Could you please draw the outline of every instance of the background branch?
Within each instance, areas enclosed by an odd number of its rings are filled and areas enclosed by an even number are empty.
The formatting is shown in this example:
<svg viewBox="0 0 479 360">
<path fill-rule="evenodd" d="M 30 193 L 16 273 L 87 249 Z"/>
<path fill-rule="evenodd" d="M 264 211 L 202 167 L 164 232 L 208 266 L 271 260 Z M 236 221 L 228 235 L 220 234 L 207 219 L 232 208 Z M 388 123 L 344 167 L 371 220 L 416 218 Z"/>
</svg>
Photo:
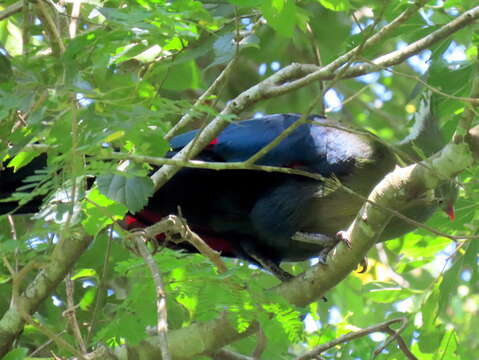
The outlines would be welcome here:
<svg viewBox="0 0 479 360">
<path fill-rule="evenodd" d="M 261 100 L 282 95 L 310 84 L 315 81 L 335 78 L 335 71 L 344 61 L 338 62 L 333 62 L 320 68 L 314 65 L 291 64 L 245 91 L 228 103 L 218 116 L 200 132 L 193 142 L 185 147 L 172 158 L 176 160 L 187 160 L 193 158 L 217 136 L 229 123 L 224 117 L 233 114 L 238 114 L 247 107 Z M 372 61 L 373 65 L 367 64 L 354 65 L 344 72 L 341 78 L 350 78 L 372 72 L 378 69 L 400 63 L 412 56 L 468 25 L 479 17 L 479 5 L 471 10 L 467 11 L 427 36 L 410 44 L 404 48 L 379 57 Z M 162 186 L 175 174 L 182 168 L 166 164 L 151 176 L 157 190 Z M 381 31 L 381 36 L 372 37 L 374 43 L 387 36 L 392 29 Z M 346 60 L 355 54 L 354 49 L 345 55 Z M 366 42 L 363 49 L 371 44 Z"/>
</svg>

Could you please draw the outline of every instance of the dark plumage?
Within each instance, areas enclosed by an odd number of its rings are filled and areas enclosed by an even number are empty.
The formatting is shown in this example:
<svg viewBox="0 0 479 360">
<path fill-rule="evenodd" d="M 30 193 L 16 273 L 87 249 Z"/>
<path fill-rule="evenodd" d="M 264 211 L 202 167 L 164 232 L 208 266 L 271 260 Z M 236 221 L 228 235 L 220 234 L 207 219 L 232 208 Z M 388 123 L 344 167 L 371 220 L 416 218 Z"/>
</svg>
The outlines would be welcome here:
<svg viewBox="0 0 479 360">
<path fill-rule="evenodd" d="M 124 222 L 129 229 L 151 225 L 166 215 L 176 213 L 179 206 L 190 227 L 200 235 L 211 247 L 226 256 L 243 258 L 269 268 L 281 277 L 285 274 L 276 266 L 282 261 L 301 261 L 318 255 L 324 248 L 324 244 L 316 244 L 292 239 L 297 232 L 322 234 L 333 240 L 337 232 L 348 227 L 364 202 L 359 198 L 336 188 L 332 184 L 297 175 L 247 170 L 216 170 L 184 168 L 153 196 L 144 210 L 127 217 Z M 371 134 L 340 129 L 337 124 L 313 115 L 309 122 L 301 125 L 277 146 L 259 160 L 257 164 L 294 168 L 320 174 L 324 177 L 337 177 L 343 184 L 365 197 L 381 179 L 396 166 L 396 158 L 389 148 Z M 233 123 L 226 128 L 196 159 L 207 161 L 233 162 L 245 160 L 272 141 L 301 116 L 293 114 L 281 114 Z M 438 201 L 430 196 L 415 201 L 404 213 L 418 221 L 425 221 L 438 208 Z M 405 234 L 415 228 L 394 217 L 381 236 L 382 241 Z M 175 137 L 171 142 L 172 149 L 168 156 L 172 156 L 194 138 L 196 130 Z M 2 173 L 2 196 L 12 192 L 14 183 L 25 174 L 19 173 L 5 184 L 3 178 L 6 173 Z M 446 202 L 453 202 L 455 189 L 446 185 L 439 190 L 446 193 Z M 21 212 L 33 211 L 39 206 L 37 201 L 22 207 Z M 0 208 L 4 212 L 12 209 L 12 202 Z M 21 171 L 32 171 L 31 167 Z"/>
<path fill-rule="evenodd" d="M 199 169 L 182 169 L 168 184 L 155 193 L 145 211 L 134 215 L 138 223 L 131 226 L 149 225 L 157 220 L 150 215 L 158 212 L 162 215 L 176 213 L 178 205 L 192 228 L 209 243 L 212 248 L 221 251 L 223 255 L 244 258 L 271 268 L 270 263 L 278 264 L 282 261 L 300 261 L 316 256 L 324 249 L 324 245 L 294 240 L 293 236 L 296 232 L 317 233 L 334 239 L 338 231 L 347 228 L 364 202 L 357 197 L 323 182 L 296 175 L 245 170 L 231 170 L 219 171 Z M 339 124 L 317 117 L 311 117 L 311 123 L 301 125 L 256 164 L 295 168 L 319 174 L 325 177 L 337 177 L 343 184 L 365 197 L 381 179 L 396 166 L 396 158 L 389 148 L 371 134 L 337 129 Z M 207 161 L 235 162 L 247 159 L 273 140 L 301 116 L 292 114 L 282 114 L 234 123 L 226 128 L 196 159 Z M 415 200 L 403 213 L 421 222 L 427 220 L 437 208 L 439 202 L 430 196 Z M 411 225 L 394 217 L 381 236 L 381 241 L 402 235 L 414 229 Z M 172 156 L 194 138 L 196 131 L 192 131 L 172 139 Z"/>
</svg>

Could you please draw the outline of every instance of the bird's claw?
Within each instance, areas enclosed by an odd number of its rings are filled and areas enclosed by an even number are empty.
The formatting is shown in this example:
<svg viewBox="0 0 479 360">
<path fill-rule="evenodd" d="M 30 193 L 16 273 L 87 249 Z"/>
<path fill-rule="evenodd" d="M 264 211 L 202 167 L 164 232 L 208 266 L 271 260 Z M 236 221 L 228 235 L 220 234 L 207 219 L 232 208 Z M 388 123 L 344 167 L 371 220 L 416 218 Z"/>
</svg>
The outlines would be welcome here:
<svg viewBox="0 0 479 360">
<path fill-rule="evenodd" d="M 359 264 L 360 268 L 361 267 L 358 271 L 358 273 L 362 273 L 361 274 L 366 272 L 368 268 L 368 258 L 365 256 L 361 261 Z"/>
<path fill-rule="evenodd" d="M 349 248 L 351 248 L 351 243 L 348 236 L 346 231 L 338 231 L 336 236 L 332 237 L 319 233 L 313 233 L 297 232 L 292 236 L 292 240 L 322 246 L 323 248 L 318 255 L 318 262 L 324 265 L 328 264 L 327 263 L 327 258 L 332 249 L 339 243 L 337 242 L 342 242 Z"/>
<path fill-rule="evenodd" d="M 327 247 L 320 251 L 317 258 L 318 258 L 318 262 L 324 265 L 327 265 L 327 258 L 330 252 L 333 248 L 334 247 Z"/>
<path fill-rule="evenodd" d="M 352 246 L 351 242 L 348 236 L 346 231 L 341 231 L 337 232 L 336 237 L 339 240 L 337 241 L 341 241 L 349 248 L 353 247 Z M 367 257 L 364 257 L 359 264 L 360 268 L 357 273 L 363 273 L 367 271 L 368 267 L 368 261 Z"/>
<path fill-rule="evenodd" d="M 347 233 L 347 231 L 338 231 L 336 234 L 336 238 L 337 240 L 342 242 L 349 248 L 353 247 L 352 246 L 351 242 Z"/>
</svg>

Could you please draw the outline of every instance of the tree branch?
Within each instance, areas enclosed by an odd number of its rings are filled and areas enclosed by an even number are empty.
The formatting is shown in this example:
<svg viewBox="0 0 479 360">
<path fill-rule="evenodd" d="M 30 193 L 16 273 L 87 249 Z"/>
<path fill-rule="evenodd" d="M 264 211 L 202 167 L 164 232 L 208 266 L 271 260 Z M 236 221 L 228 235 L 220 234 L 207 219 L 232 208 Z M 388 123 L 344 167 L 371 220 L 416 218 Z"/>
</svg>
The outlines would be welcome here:
<svg viewBox="0 0 479 360">
<path fill-rule="evenodd" d="M 419 193 L 435 188 L 439 181 L 436 175 L 440 172 L 445 178 L 454 176 L 473 164 L 475 159 L 470 149 L 479 149 L 479 125 L 470 131 L 465 143 L 457 144 L 448 144 L 441 152 L 426 160 L 427 166 L 419 163 L 403 168 L 398 168 L 377 185 L 369 197 L 369 201 L 363 207 L 347 232 L 353 248 L 346 247 L 342 242 L 330 253 L 327 265 L 319 264 L 311 268 L 291 281 L 284 283 L 272 290 L 292 304 L 298 306 L 304 306 L 321 297 L 346 277 L 350 272 L 354 270 L 370 249 L 375 243 L 377 238 L 386 225 L 391 215 L 370 203 L 378 204 L 382 207 L 400 210 L 404 206 Z M 238 333 L 235 327 L 223 315 L 218 319 L 177 330 L 171 331 L 168 338 L 173 359 L 190 359 L 205 353 L 209 353 L 247 335 L 243 333 Z M 133 351 L 137 354 L 147 351 L 148 355 L 139 359 L 149 359 L 159 356 L 158 338 L 152 337 L 147 340 L 147 350 L 144 344 L 134 347 L 129 347 L 129 351 Z M 180 344 L 186 338 L 190 339 L 188 349 L 181 348 Z M 257 324 L 251 323 L 248 334 L 258 328 Z M 210 334 L 218 334 L 213 339 Z"/>
<path fill-rule="evenodd" d="M 59 284 L 63 280 L 67 273 L 92 241 L 91 236 L 82 236 L 76 234 L 69 239 L 59 241 L 55 247 L 49 259 L 38 273 L 32 282 L 28 284 L 24 292 L 18 295 L 15 302 L 8 310 L 0 320 L 0 357 L 6 354 L 15 338 L 22 331 L 25 320 L 21 313 L 17 308 L 18 305 L 22 310 L 28 314 L 34 313 L 38 307 L 52 292 Z"/>
<path fill-rule="evenodd" d="M 23 6 L 23 0 L 20 0 L 10 5 L 2 11 L 0 13 L 0 22 L 8 17 L 13 15 L 21 11 Z"/>
<path fill-rule="evenodd" d="M 295 360 L 313 360 L 322 353 L 340 344 L 352 341 L 352 340 L 360 338 L 376 332 L 386 332 L 393 335 L 377 350 L 381 350 L 377 353 L 380 353 L 388 345 L 399 336 L 399 335 L 405 328 L 407 324 L 407 319 L 403 317 L 383 322 L 357 331 L 346 334 L 338 338 L 323 344 L 304 354 L 296 358 Z M 401 326 L 396 332 L 390 328 L 390 325 L 400 322 Z M 394 332 L 391 334 L 391 330 Z M 411 360 L 411 357 L 407 358 Z M 413 359 L 417 359 L 414 356 Z"/>
<path fill-rule="evenodd" d="M 158 222 L 150 226 L 137 231 L 133 231 L 131 235 L 135 240 L 136 243 L 139 238 L 145 237 L 148 239 L 154 239 L 157 234 L 165 234 L 167 237 L 166 241 L 170 241 L 176 243 L 185 241 L 190 243 L 200 253 L 210 260 L 217 268 L 220 273 L 225 273 L 228 269 L 221 258 L 221 254 L 211 248 L 195 233 L 190 229 L 182 218 L 174 215 L 169 215 Z M 168 235 L 174 235 L 181 234 L 179 241 Z M 143 253 L 140 255 L 144 256 Z"/>
<path fill-rule="evenodd" d="M 161 351 L 161 360 L 171 360 L 170 351 L 169 353 L 167 338 L 168 326 L 167 319 L 166 296 L 163 281 L 161 277 L 159 269 L 145 243 L 147 240 L 146 236 L 138 236 L 134 237 L 136 245 L 151 273 L 155 285 L 157 300 L 156 298 L 157 316 L 157 334 Z"/>
<path fill-rule="evenodd" d="M 226 115 L 237 114 L 258 101 L 284 94 L 308 85 L 315 81 L 335 78 L 335 70 L 345 62 L 349 57 L 354 55 L 354 49 L 335 61 L 323 67 L 294 63 L 286 67 L 245 91 L 228 103 L 221 113 L 196 136 L 194 140 L 172 158 L 176 160 L 186 160 L 194 157 L 216 137 L 229 123 L 225 118 Z M 453 20 L 425 37 L 410 44 L 404 48 L 376 58 L 370 63 L 351 66 L 348 70 L 343 73 L 341 78 L 350 78 L 372 72 L 380 68 L 398 64 L 468 25 L 479 17 L 479 5 L 463 13 Z M 179 171 L 182 167 L 166 165 L 157 171 L 151 177 L 157 189 L 164 185 L 171 177 Z M 377 36 L 373 35 L 370 40 L 366 42 L 363 48 L 368 47 L 386 37 L 394 28 L 379 31 Z M 394 23 L 402 14 L 391 23 Z"/>
</svg>

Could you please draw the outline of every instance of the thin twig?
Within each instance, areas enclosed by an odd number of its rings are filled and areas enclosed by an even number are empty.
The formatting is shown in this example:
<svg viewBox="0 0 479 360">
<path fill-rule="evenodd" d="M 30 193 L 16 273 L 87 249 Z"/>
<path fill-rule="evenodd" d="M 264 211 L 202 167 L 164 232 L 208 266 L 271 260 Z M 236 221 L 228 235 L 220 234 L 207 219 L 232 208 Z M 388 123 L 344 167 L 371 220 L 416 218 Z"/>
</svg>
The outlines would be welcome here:
<svg viewBox="0 0 479 360">
<path fill-rule="evenodd" d="M 403 318 L 394 319 L 401 322 L 401 326 L 396 330 L 391 329 L 390 327 L 391 323 L 383 329 L 387 332 L 391 334 L 393 336 L 388 337 L 381 346 L 374 350 L 373 354 L 376 356 L 382 352 L 386 347 L 399 337 L 399 336 L 404 330 L 407 326 L 407 318 L 403 317 Z"/>
<path fill-rule="evenodd" d="M 30 358 L 32 358 L 38 353 L 48 346 L 55 341 L 51 339 L 48 339 L 46 342 L 39 346 L 32 352 L 29 355 Z M 56 336 L 60 336 L 66 333 L 67 331 L 65 330 L 63 330 L 56 334 Z"/>
<path fill-rule="evenodd" d="M 111 253 L 112 244 L 113 240 L 113 230 L 111 225 L 109 229 L 109 234 L 107 243 L 107 247 L 104 255 L 102 271 L 99 280 L 97 295 L 94 307 L 90 321 L 90 325 L 88 329 L 88 333 L 86 339 L 87 343 L 89 343 L 90 339 L 94 332 L 98 319 L 99 310 L 104 300 L 106 291 L 106 282 L 105 280 L 107 276 L 108 266 Z M 96 205 L 100 209 L 106 209 L 91 201 L 90 202 Z"/>
<path fill-rule="evenodd" d="M 166 297 L 163 281 L 160 274 L 160 271 L 150 252 L 145 244 L 147 237 L 138 236 L 134 237 L 138 249 L 149 269 L 152 275 L 155 285 L 157 300 L 156 298 L 157 314 L 157 334 L 159 341 L 161 352 L 161 360 L 171 360 L 171 356 L 168 347 L 168 341 L 167 337 L 168 327 L 167 320 Z"/>
<path fill-rule="evenodd" d="M 50 36 L 52 44 L 52 51 L 62 54 L 64 53 L 65 49 L 62 38 L 61 37 L 60 32 L 50 14 L 48 9 L 44 4 L 44 0 L 39 0 L 36 2 L 36 6 L 39 11 L 39 15 L 44 22 L 45 27 Z"/>
<path fill-rule="evenodd" d="M 199 253 L 210 259 L 217 268 L 219 273 L 225 273 L 228 269 L 221 258 L 221 254 L 210 247 L 195 233 L 190 229 L 182 218 L 174 215 L 167 216 L 155 224 L 140 230 L 140 235 L 144 235 L 149 239 L 153 238 L 158 234 L 181 234 L 181 238 L 179 241 L 173 238 L 168 238 L 168 241 L 175 242 L 175 243 L 180 242 L 187 241 L 197 249 Z M 133 231 L 132 236 L 136 237 L 136 233 Z"/>
<path fill-rule="evenodd" d="M 341 184 L 338 180 L 334 180 L 330 178 L 326 178 L 319 174 L 297 169 L 263 165 L 249 164 L 245 162 L 230 162 L 226 163 L 218 162 L 210 162 L 195 160 L 188 161 L 171 158 L 164 158 L 145 156 L 117 152 L 102 156 L 99 158 L 125 160 L 130 160 L 135 162 L 146 163 L 159 166 L 166 165 L 173 165 L 182 167 L 197 168 L 204 168 L 216 170 L 251 170 L 282 173 L 302 176 L 325 182 L 338 189 L 341 189 L 381 209 L 386 211 L 395 216 L 416 227 L 422 228 L 432 233 L 455 241 L 467 238 L 474 239 L 479 237 L 479 235 L 461 236 L 453 236 L 439 231 L 429 226 L 414 220 L 406 216 L 395 210 L 384 207 L 374 203 L 364 196 Z"/>
<path fill-rule="evenodd" d="M 245 91 L 229 102 L 220 114 L 198 134 L 194 144 L 190 143 L 173 158 L 185 160 L 195 156 L 216 137 L 218 133 L 230 123 L 224 119 L 225 115 L 237 114 L 246 107 L 263 99 L 274 97 L 308 85 L 315 81 L 334 78 L 335 74 L 334 70 L 344 62 L 335 62 L 320 68 L 314 65 L 292 64 L 275 73 L 266 79 Z M 372 62 L 376 65 L 365 64 L 355 65 L 343 74 L 343 78 L 350 78 L 376 70 L 377 66 L 388 66 L 399 63 L 446 37 L 469 24 L 479 17 L 479 6 L 460 15 L 450 22 L 424 38 L 412 43 L 404 48 L 379 57 Z M 151 176 L 157 190 L 163 185 L 175 174 L 181 169 L 176 166 L 164 166 Z M 366 42 L 365 47 L 380 40 L 377 35 L 382 34 L 383 38 L 395 28 L 389 26 L 406 13 L 412 16 L 410 8 L 417 12 L 417 6 L 422 5 L 423 1 L 419 1 L 416 5 L 412 6 L 387 26 L 381 29 Z M 349 57 L 355 53 L 348 52 Z"/>
<path fill-rule="evenodd" d="M 420 83 L 433 92 L 446 98 L 463 102 L 472 104 L 479 105 L 479 98 L 457 96 L 450 94 L 446 93 L 435 87 L 427 83 L 424 79 L 419 76 L 410 74 L 387 67 L 383 67 L 380 69 L 392 74 L 404 77 L 410 79 L 414 80 Z M 374 65 L 373 62 L 365 58 L 361 58 L 360 60 L 367 63 Z"/>
<path fill-rule="evenodd" d="M 309 41 L 313 50 L 313 53 L 315 57 L 315 61 L 316 65 L 320 67 L 323 66 L 319 46 L 316 41 L 315 35 L 311 26 L 309 22 L 306 23 L 306 28 Z M 319 81 L 319 91 L 321 95 L 320 114 L 322 116 L 324 116 L 326 112 L 325 101 L 324 102 L 325 89 L 323 81 Z"/>
<path fill-rule="evenodd" d="M 401 351 L 404 353 L 408 360 L 418 360 L 413 353 L 412 353 L 403 339 L 399 334 L 399 331 L 396 331 L 388 327 L 383 330 L 390 335 L 395 336 L 395 339 Z M 376 353 L 377 349 L 375 352 Z M 379 356 L 379 351 L 378 354 Z"/>
<path fill-rule="evenodd" d="M 465 108 L 463 115 L 460 120 L 457 128 L 453 137 L 453 141 L 456 143 L 460 143 L 464 141 L 464 137 L 468 132 L 474 119 L 477 114 L 476 110 L 474 109 L 474 105 L 476 106 L 479 105 L 479 54 L 476 60 L 476 66 L 473 79 L 472 80 L 472 87 L 469 95 L 471 98 L 475 98 L 478 101 L 474 104 L 470 103 L 469 106 Z"/>
<path fill-rule="evenodd" d="M 213 358 L 215 360 L 255 360 L 257 359 L 251 357 L 240 354 L 224 348 L 221 349 L 214 353 Z"/>
<path fill-rule="evenodd" d="M 73 4 L 71 12 L 71 20 L 69 26 L 69 34 L 72 39 L 76 36 L 77 29 L 78 25 L 78 20 L 80 15 L 80 11 L 81 5 L 82 0 L 73 0 Z"/>
<path fill-rule="evenodd" d="M 13 15 L 21 11 L 23 6 L 23 0 L 20 0 L 10 5 L 2 11 L 0 13 L 0 22 L 8 17 Z"/>
<path fill-rule="evenodd" d="M 195 109 L 196 109 L 205 103 L 221 86 L 229 77 L 237 61 L 237 57 L 233 57 L 233 58 L 227 65 L 220 74 L 211 85 L 197 100 L 191 109 L 185 113 L 175 126 L 170 129 L 164 137 L 167 140 L 169 140 L 182 129 L 186 126 L 198 116 Z"/>
<path fill-rule="evenodd" d="M 24 308 L 21 295 L 20 297 L 20 285 L 27 274 L 34 269 L 42 269 L 45 265 L 36 261 L 32 261 L 14 275 L 12 283 L 12 305 L 18 312 L 24 321 L 35 327 L 43 334 L 55 342 L 57 346 L 66 350 L 83 360 L 87 360 L 84 355 L 68 342 L 58 335 L 53 331 L 33 318 L 31 314 Z"/>
<path fill-rule="evenodd" d="M 375 351 L 375 352 L 379 350 L 379 352 L 383 351 L 385 347 L 391 343 L 391 341 L 395 340 L 400 332 L 404 330 L 404 329 L 407 324 L 407 318 L 403 317 L 383 322 L 379 324 L 368 327 L 358 331 L 348 333 L 338 338 L 321 345 L 310 351 L 296 358 L 295 360 L 308 360 L 313 359 L 317 356 L 326 351 L 340 344 L 348 342 L 368 335 L 375 332 L 390 332 L 390 325 L 397 323 L 401 323 L 401 327 L 396 331 L 395 330 L 393 336 L 389 337 L 384 344 Z"/>
<path fill-rule="evenodd" d="M 390 266 L 386 266 L 385 272 L 386 271 L 387 272 L 389 277 L 400 286 L 404 288 L 410 288 L 410 283 L 405 279 L 393 270 Z M 385 247 L 383 243 L 378 243 L 376 247 L 378 253 L 378 257 L 380 261 L 384 264 L 388 263 L 387 255 L 385 249 Z"/>
<path fill-rule="evenodd" d="M 78 183 L 77 172 L 78 174 L 78 164 L 80 157 L 77 151 L 78 143 L 78 110 L 76 106 L 76 101 L 72 98 L 72 106 L 73 110 L 71 113 L 71 124 L 70 122 L 71 130 L 71 152 L 70 159 L 71 182 L 70 205 L 66 220 L 63 227 L 63 231 L 69 231 L 70 226 L 75 212 L 75 204 L 77 203 Z"/>
<path fill-rule="evenodd" d="M 254 359 L 260 359 L 267 346 L 267 337 L 263 329 L 260 325 L 257 334 L 257 342 L 254 350 L 253 351 L 252 355 Z"/>
<path fill-rule="evenodd" d="M 71 278 L 71 273 L 68 273 L 65 278 L 65 283 L 67 306 L 67 310 L 63 311 L 63 315 L 68 319 L 71 328 L 80 350 L 82 353 L 86 353 L 87 349 L 81 333 L 81 332 L 76 315 L 76 306 L 74 302 L 74 288 L 73 281 Z"/>
<path fill-rule="evenodd" d="M 8 214 L 7 219 L 9 223 L 11 230 L 12 238 L 16 243 L 18 240 L 18 238 L 16 229 L 15 222 L 12 215 Z M 14 252 L 14 256 L 15 264 L 14 271 L 16 274 L 19 270 L 18 255 L 19 250 L 18 249 L 18 242 L 15 248 Z"/>
<path fill-rule="evenodd" d="M 31 28 L 33 25 L 33 20 L 32 22 L 33 17 L 31 13 L 31 7 L 28 0 L 22 0 L 23 2 L 23 20 L 22 43 L 22 55 L 26 55 L 27 51 L 27 47 L 29 42 L 30 36 L 30 32 Z"/>
</svg>

